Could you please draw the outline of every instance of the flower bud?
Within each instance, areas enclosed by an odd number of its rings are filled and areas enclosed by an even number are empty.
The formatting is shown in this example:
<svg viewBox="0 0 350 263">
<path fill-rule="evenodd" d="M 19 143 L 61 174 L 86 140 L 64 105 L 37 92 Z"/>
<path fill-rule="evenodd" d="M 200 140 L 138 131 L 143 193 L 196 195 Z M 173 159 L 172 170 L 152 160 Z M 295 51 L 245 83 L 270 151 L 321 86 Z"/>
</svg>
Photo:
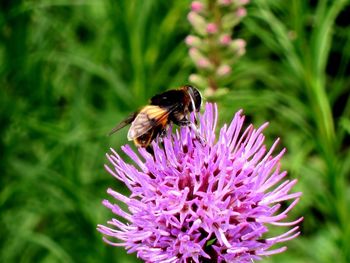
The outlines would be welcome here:
<svg viewBox="0 0 350 263">
<path fill-rule="evenodd" d="M 191 49 L 190 47 L 189 54 L 193 61 L 197 61 L 202 57 L 204 56 L 199 52 L 199 50 L 197 49 L 192 47 Z"/>
<path fill-rule="evenodd" d="M 199 87 L 204 88 L 208 86 L 207 81 L 205 78 L 197 74 L 191 74 L 189 77 L 189 81 L 195 85 L 195 86 Z"/>
<path fill-rule="evenodd" d="M 202 44 L 202 40 L 198 37 L 193 35 L 190 35 L 186 37 L 185 42 L 189 47 L 198 47 Z"/>
<path fill-rule="evenodd" d="M 207 58 L 200 58 L 197 62 L 198 67 L 204 69 L 208 69 L 212 67 L 212 66 L 210 62 Z"/>
<path fill-rule="evenodd" d="M 225 30 L 230 30 L 239 23 L 241 18 L 235 13 L 228 13 L 222 17 L 222 28 Z"/>
<path fill-rule="evenodd" d="M 218 0 L 218 4 L 223 6 L 227 6 L 232 4 L 232 0 Z"/>
<path fill-rule="evenodd" d="M 219 41 L 221 45 L 226 46 L 230 44 L 231 42 L 231 36 L 228 34 L 223 34 L 222 36 L 221 34 Z"/>
<path fill-rule="evenodd" d="M 242 39 L 235 39 L 237 40 L 233 40 L 230 45 L 230 49 L 236 54 L 240 56 L 244 54 L 245 52 L 246 42 Z"/>
<path fill-rule="evenodd" d="M 206 28 L 207 33 L 212 34 L 214 34 L 218 32 L 218 28 L 216 24 L 214 23 L 209 23 Z"/>
<path fill-rule="evenodd" d="M 196 32 L 201 35 L 206 35 L 206 22 L 204 18 L 197 13 L 196 13 L 192 11 L 188 14 L 188 17 L 187 17 L 189 21 L 192 25 Z"/>
<path fill-rule="evenodd" d="M 189 54 L 191 58 L 198 67 L 202 69 L 212 69 L 213 67 L 212 63 L 209 60 L 209 59 L 204 56 L 198 49 L 194 48 L 190 48 L 189 53 Z"/>
<path fill-rule="evenodd" d="M 223 77 L 229 75 L 231 72 L 232 71 L 231 66 L 230 66 L 226 64 L 222 64 L 224 65 L 220 65 L 216 72 L 217 75 L 221 77 Z"/>
<path fill-rule="evenodd" d="M 196 13 L 202 12 L 204 8 L 204 4 L 202 2 L 198 1 L 193 1 L 191 4 L 191 10 L 194 12 L 198 12 Z"/>
<path fill-rule="evenodd" d="M 245 5 L 249 3 L 251 1 L 249 0 L 238 0 L 238 2 L 237 0 L 238 4 L 243 5 Z"/>
<path fill-rule="evenodd" d="M 239 7 L 236 12 L 236 15 L 241 18 L 246 16 L 247 14 L 247 12 L 245 8 L 243 7 Z"/>
</svg>

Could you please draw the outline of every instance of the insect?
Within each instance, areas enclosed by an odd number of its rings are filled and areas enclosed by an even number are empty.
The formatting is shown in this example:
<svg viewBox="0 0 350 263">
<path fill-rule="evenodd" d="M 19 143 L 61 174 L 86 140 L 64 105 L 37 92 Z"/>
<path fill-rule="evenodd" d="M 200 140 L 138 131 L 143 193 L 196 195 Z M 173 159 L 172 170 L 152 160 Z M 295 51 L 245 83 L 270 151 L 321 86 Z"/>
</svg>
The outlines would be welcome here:
<svg viewBox="0 0 350 263">
<path fill-rule="evenodd" d="M 141 147 L 149 147 L 150 143 L 158 136 L 162 136 L 165 134 L 170 122 L 180 126 L 192 125 L 188 118 L 189 114 L 194 108 L 197 113 L 200 109 L 202 98 L 200 92 L 192 86 L 186 85 L 177 89 L 169 90 L 152 97 L 149 104 L 143 107 L 138 111 L 133 113 L 110 131 L 109 136 L 129 124 L 132 124 L 127 135 L 128 140 L 133 140 L 136 146 Z"/>
</svg>

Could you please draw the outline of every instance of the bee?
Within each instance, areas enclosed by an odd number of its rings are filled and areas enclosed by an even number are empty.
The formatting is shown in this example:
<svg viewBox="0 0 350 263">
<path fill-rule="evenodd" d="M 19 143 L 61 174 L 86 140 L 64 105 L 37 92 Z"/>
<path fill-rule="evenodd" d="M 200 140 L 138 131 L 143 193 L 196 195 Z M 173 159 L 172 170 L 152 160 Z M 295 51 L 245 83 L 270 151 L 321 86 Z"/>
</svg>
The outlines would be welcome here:
<svg viewBox="0 0 350 263">
<path fill-rule="evenodd" d="M 169 124 L 173 123 L 179 126 L 183 126 L 192 125 L 188 118 L 189 114 L 195 110 L 197 112 L 200 110 L 202 99 L 200 92 L 192 86 L 186 85 L 177 89 L 169 90 L 154 96 L 150 100 L 149 105 L 144 106 L 140 110 L 133 113 L 128 117 L 113 128 L 109 134 L 110 135 L 131 123 L 127 136 L 129 141 L 133 140 L 137 147 L 145 147 L 149 149 L 150 143 L 159 136 L 164 136 L 169 125 Z"/>
</svg>

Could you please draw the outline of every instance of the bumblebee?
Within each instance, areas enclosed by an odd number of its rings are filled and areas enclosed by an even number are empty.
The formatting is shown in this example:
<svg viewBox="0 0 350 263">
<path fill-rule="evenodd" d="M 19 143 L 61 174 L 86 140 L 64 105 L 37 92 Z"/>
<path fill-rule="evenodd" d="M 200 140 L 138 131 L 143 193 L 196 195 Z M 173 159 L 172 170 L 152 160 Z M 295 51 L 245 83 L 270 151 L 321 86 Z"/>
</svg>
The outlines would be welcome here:
<svg viewBox="0 0 350 263">
<path fill-rule="evenodd" d="M 130 142 L 132 139 L 137 147 L 145 147 L 149 148 L 151 142 L 160 135 L 164 135 L 170 123 L 173 123 L 179 126 L 184 126 L 192 124 L 188 118 L 189 114 L 194 110 L 197 112 L 200 110 L 202 99 L 200 92 L 192 86 L 187 85 L 173 90 L 169 90 L 163 93 L 153 96 L 150 100 L 149 105 L 144 106 L 138 111 L 133 113 L 110 131 L 109 136 L 129 124 L 132 124 L 128 132 L 127 137 Z"/>
</svg>

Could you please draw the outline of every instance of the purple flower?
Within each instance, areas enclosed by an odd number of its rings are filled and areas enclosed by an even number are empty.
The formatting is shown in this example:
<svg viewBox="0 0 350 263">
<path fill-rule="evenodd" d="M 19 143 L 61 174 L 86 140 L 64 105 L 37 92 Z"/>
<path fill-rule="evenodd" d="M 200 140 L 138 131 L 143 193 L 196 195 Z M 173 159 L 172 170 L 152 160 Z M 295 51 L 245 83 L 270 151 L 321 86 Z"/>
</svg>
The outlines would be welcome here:
<svg viewBox="0 0 350 263">
<path fill-rule="evenodd" d="M 136 252 L 138 257 L 147 262 L 247 262 L 260 259 L 264 256 L 282 252 L 286 247 L 271 249 L 273 245 L 292 239 L 299 235 L 298 224 L 303 218 L 290 222 L 281 222 L 298 201 L 301 193 L 288 193 L 297 181 L 285 179 L 286 171 L 280 171 L 280 161 L 285 149 L 273 157 L 272 153 L 279 140 L 267 151 L 262 132 L 267 123 L 256 129 L 251 125 L 242 133 L 244 118 L 241 111 L 236 113 L 231 123 L 222 127 L 217 140 L 215 133 L 218 118 L 216 105 L 207 103 L 204 114 L 199 116 L 199 134 L 189 127 L 183 127 L 174 134 L 168 134 L 163 140 L 162 147 L 158 142 L 153 142 L 154 157 L 141 147 L 138 155 L 127 145 L 122 148 L 135 164 L 126 163 L 112 148 L 112 154 L 106 154 L 113 167 L 106 166 L 107 171 L 119 180 L 124 182 L 131 193 L 129 197 L 108 188 L 108 193 L 118 201 L 114 204 L 106 200 L 102 203 L 117 216 L 108 222 L 109 226 L 98 225 L 98 230 L 103 234 L 106 242 L 115 246 L 123 246 L 131 253 Z M 268 232 L 271 225 L 294 227 L 278 236 L 270 237 Z M 121 208 L 123 202 L 127 209 Z"/>
</svg>

